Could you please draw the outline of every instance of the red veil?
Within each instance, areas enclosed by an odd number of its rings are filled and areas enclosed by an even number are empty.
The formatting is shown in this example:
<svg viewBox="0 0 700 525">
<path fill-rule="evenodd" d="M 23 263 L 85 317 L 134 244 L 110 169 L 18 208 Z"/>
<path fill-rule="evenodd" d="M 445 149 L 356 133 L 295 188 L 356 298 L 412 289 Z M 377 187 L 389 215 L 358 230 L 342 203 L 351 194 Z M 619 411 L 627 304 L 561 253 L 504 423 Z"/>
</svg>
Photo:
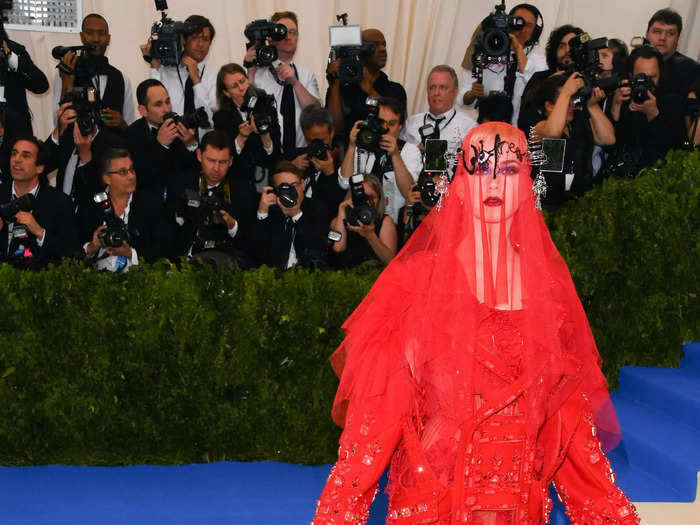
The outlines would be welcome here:
<svg viewBox="0 0 700 525">
<path fill-rule="evenodd" d="M 368 295 L 343 325 L 347 335 L 331 360 L 340 382 L 333 408 L 333 419 L 343 427 L 348 404 L 385 395 L 395 377 L 408 377 L 423 394 L 423 413 L 433 415 L 434 429 L 427 425 L 420 436 L 424 449 L 447 428 L 458 428 L 482 413 L 492 413 L 521 392 L 526 403 L 526 431 L 535 437 L 542 426 L 574 392 L 581 391 L 590 402 L 601 443 L 610 451 L 620 440 L 619 426 L 600 367 L 600 358 L 587 320 L 565 263 L 553 243 L 540 211 L 536 210 L 527 155 L 527 142 L 522 132 L 505 123 L 487 123 L 471 130 L 464 140 L 455 177 L 441 203 L 430 214 L 374 284 Z M 495 392 L 479 391 L 480 373 L 489 368 L 508 370 L 513 356 L 490 354 L 489 334 L 479 328 L 486 314 L 503 310 L 517 317 L 518 347 L 511 350 L 520 358 L 510 386 Z M 396 419 L 409 400 L 391 398 L 380 404 L 383 408 L 376 418 Z M 482 398 L 479 403 L 472 402 L 475 395 Z"/>
</svg>

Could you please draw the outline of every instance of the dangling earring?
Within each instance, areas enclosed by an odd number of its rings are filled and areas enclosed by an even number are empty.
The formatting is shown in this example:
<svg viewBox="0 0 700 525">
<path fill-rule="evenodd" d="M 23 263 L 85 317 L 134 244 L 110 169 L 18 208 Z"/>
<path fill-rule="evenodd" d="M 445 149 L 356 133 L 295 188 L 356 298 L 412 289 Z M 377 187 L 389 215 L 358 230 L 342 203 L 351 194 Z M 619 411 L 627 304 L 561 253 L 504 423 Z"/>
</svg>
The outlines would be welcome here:
<svg viewBox="0 0 700 525">
<path fill-rule="evenodd" d="M 535 208 L 542 211 L 541 198 L 545 196 L 547 191 L 547 187 L 545 179 L 539 167 L 546 162 L 547 157 L 543 149 L 542 141 L 535 131 L 535 127 L 531 125 L 528 138 L 528 163 L 537 170 L 537 174 L 534 179 L 532 186 L 532 192 L 536 195 Z"/>
</svg>

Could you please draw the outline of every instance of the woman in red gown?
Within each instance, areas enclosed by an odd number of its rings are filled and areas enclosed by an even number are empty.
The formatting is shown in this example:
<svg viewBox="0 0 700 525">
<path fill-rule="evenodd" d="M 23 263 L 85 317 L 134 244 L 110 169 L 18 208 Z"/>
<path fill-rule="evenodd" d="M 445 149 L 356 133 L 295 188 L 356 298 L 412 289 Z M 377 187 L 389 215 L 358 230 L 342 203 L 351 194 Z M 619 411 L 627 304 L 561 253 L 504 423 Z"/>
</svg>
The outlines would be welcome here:
<svg viewBox="0 0 700 525">
<path fill-rule="evenodd" d="M 464 140 L 456 174 L 443 199 L 376 282 L 365 299 L 345 323 L 346 338 L 331 359 L 340 381 L 332 412 L 334 420 L 343 427 L 338 460 L 321 495 L 313 524 L 364 524 L 381 474 L 389 464 L 389 524 L 488 525 L 542 524 L 548 521 L 551 504 L 547 488 L 553 482 L 573 524 L 624 524 L 640 522 L 634 507 L 618 487 L 603 449 L 612 449 L 620 439 L 619 427 L 600 368 L 600 359 L 586 318 L 566 266 L 552 242 L 540 211 L 536 210 L 524 134 L 506 123 L 487 123 L 472 130 Z"/>
</svg>

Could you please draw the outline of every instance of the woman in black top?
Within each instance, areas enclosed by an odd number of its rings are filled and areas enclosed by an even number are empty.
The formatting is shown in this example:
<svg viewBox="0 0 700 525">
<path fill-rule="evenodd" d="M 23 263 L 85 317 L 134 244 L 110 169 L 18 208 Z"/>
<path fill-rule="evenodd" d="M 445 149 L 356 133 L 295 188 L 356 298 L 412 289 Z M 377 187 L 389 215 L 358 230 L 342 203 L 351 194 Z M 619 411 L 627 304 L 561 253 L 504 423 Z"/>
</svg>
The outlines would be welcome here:
<svg viewBox="0 0 700 525">
<path fill-rule="evenodd" d="M 335 230 L 341 234 L 340 240 L 334 243 L 333 250 L 337 257 L 336 261 L 339 266 L 346 267 L 356 266 L 368 260 L 378 259 L 385 264 L 389 263 L 396 253 L 397 249 L 397 231 L 391 216 L 384 214 L 385 204 L 381 183 L 376 175 L 364 175 L 363 188 L 368 200 L 369 204 L 375 207 L 378 219 L 367 225 L 360 222 L 355 226 L 346 221 L 346 207 L 353 207 L 350 191 L 345 200 L 338 206 L 338 214 L 331 222 L 331 229 Z"/>
<path fill-rule="evenodd" d="M 542 201 L 544 208 L 555 209 L 571 196 L 580 195 L 589 190 L 594 184 L 592 161 L 593 144 L 604 146 L 615 144 L 615 134 L 613 125 L 603 112 L 598 102 L 606 95 L 600 88 L 594 88 L 593 93 L 585 103 L 585 108 L 575 110 L 572 98 L 585 84 L 579 73 L 573 73 L 568 78 L 564 75 L 554 75 L 545 80 L 534 95 L 534 101 L 537 108 L 538 120 L 529 123 L 528 130 L 532 125 L 538 138 L 565 139 L 565 144 L 563 168 L 561 172 L 542 170 L 547 184 L 547 192 Z"/>
<path fill-rule="evenodd" d="M 275 110 L 267 120 L 268 130 L 260 133 L 261 122 L 256 122 L 252 112 L 247 114 L 241 109 L 247 91 L 256 89 L 251 86 L 244 69 L 239 64 L 231 63 L 221 67 L 217 77 L 216 90 L 218 110 L 213 117 L 214 127 L 227 132 L 232 138 L 234 142 L 232 150 L 234 158 L 233 169 L 240 175 L 248 177 L 258 193 L 267 185 L 268 172 L 280 158 L 281 146 L 281 133 Z"/>
</svg>

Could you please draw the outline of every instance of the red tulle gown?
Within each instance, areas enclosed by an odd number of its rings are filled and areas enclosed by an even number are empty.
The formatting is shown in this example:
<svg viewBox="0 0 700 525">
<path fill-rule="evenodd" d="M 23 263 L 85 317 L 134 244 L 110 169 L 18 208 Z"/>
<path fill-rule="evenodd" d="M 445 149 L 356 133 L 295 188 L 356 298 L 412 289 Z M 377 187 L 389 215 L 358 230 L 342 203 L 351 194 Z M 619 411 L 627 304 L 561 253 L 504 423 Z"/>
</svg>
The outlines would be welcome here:
<svg viewBox="0 0 700 525">
<path fill-rule="evenodd" d="M 600 359 L 587 321 L 565 264 L 551 240 L 540 212 L 536 211 L 524 134 L 506 123 L 488 123 L 473 129 L 464 140 L 456 174 L 439 208 L 434 209 L 343 326 L 347 336 L 331 361 L 341 380 L 333 407 L 333 419 L 343 427 L 338 458 L 320 498 L 313 524 L 365 524 L 380 474 L 389 466 L 389 524 L 506 525 L 546 523 L 551 506 L 547 491 L 552 480 L 573 524 L 624 524 L 640 522 L 634 507 L 615 483 L 614 475 L 600 445 L 609 450 L 620 440 L 619 428 L 600 367 Z"/>
</svg>

